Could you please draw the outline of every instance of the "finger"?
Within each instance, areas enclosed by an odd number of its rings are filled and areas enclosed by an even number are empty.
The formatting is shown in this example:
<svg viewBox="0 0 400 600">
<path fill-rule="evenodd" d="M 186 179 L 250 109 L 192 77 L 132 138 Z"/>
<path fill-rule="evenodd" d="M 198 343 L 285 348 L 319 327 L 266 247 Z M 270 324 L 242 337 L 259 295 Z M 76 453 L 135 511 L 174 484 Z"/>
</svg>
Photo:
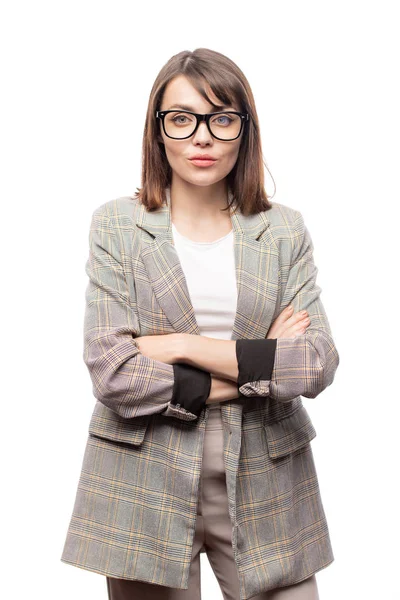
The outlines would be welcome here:
<svg viewBox="0 0 400 600">
<path fill-rule="evenodd" d="M 283 332 L 282 337 L 286 337 L 288 334 L 301 335 L 305 332 L 310 323 L 310 320 L 307 316 L 307 318 L 302 320 L 297 323 L 296 323 L 287 329 Z"/>
<path fill-rule="evenodd" d="M 291 310 L 285 309 L 279 316 L 276 320 L 277 325 L 280 326 L 284 324 L 292 326 L 291 325 L 308 316 L 308 312 L 305 310 L 299 311 L 295 313 Z"/>
<path fill-rule="evenodd" d="M 290 305 L 284 309 L 275 319 L 272 325 L 272 328 L 277 335 L 282 331 L 282 327 L 289 322 L 292 323 L 296 321 L 293 318 L 293 307 L 294 306 Z"/>
<path fill-rule="evenodd" d="M 282 330 L 285 331 L 291 330 L 295 331 L 301 328 L 310 323 L 309 317 L 307 316 L 308 317 L 299 318 L 298 316 L 293 319 L 290 319 L 284 323 L 281 327 Z"/>
<path fill-rule="evenodd" d="M 273 334 L 277 337 L 282 336 L 287 330 L 295 325 L 299 322 L 303 320 L 305 317 L 304 313 L 298 312 L 291 316 L 287 316 L 284 320 L 283 317 L 283 313 L 281 313 L 282 318 L 280 321 L 277 319 L 275 320 L 271 330 L 271 334 Z M 308 312 L 307 315 L 308 318 Z"/>
<path fill-rule="evenodd" d="M 289 306 L 282 310 L 280 314 L 278 315 L 274 321 L 274 324 L 277 324 L 278 326 L 282 323 L 283 323 L 292 316 L 293 312 L 293 306 L 289 305 Z"/>
<path fill-rule="evenodd" d="M 290 327 L 296 326 L 297 325 L 305 320 L 305 321 L 309 318 L 308 315 L 301 312 L 299 312 L 294 315 L 281 324 L 280 327 L 284 328 L 284 330 Z"/>
</svg>

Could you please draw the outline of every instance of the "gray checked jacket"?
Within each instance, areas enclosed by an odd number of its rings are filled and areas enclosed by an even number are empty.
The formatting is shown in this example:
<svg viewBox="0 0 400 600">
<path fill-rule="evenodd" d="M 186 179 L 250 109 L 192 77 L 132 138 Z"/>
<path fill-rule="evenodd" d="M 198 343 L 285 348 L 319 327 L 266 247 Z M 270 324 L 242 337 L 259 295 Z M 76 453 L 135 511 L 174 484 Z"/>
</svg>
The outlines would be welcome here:
<svg viewBox="0 0 400 600">
<path fill-rule="evenodd" d="M 199 332 L 185 277 L 173 243 L 169 193 L 165 205 L 150 213 L 133 197 L 122 197 L 107 202 L 94 210 L 89 235 L 88 282 L 84 323 L 84 360 L 92 380 L 95 403 L 90 423 L 78 486 L 61 558 L 62 562 L 107 576 L 141 581 L 187 590 L 195 526 L 205 427 L 210 408 L 206 405 L 198 416 L 173 402 L 174 366 L 141 355 L 135 337 L 183 332 L 195 335 Z M 238 390 L 238 398 L 220 404 L 224 431 L 224 456 L 234 557 L 240 583 L 240 600 L 245 600 L 268 590 L 297 583 L 330 564 L 334 558 L 310 442 L 317 434 L 300 396 L 315 399 L 333 380 L 340 360 L 321 299 L 310 234 L 299 211 L 274 201 L 270 210 L 244 217 L 239 208 L 231 214 L 238 294 L 232 339 L 265 339 L 273 320 L 291 303 L 295 312 L 307 309 L 311 322 L 304 335 L 277 339 L 271 378 L 244 382 Z"/>
</svg>

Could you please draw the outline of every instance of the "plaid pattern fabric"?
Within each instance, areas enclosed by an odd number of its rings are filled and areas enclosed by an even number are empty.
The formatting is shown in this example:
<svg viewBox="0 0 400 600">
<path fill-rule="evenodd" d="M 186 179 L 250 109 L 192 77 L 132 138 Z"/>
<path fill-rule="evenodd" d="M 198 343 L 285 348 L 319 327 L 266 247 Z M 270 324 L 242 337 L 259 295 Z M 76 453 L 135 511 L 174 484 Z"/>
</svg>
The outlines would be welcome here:
<svg viewBox="0 0 400 600">
<path fill-rule="evenodd" d="M 124 197 L 109 201 L 94 211 L 90 231 L 90 253 L 86 268 L 89 277 L 84 328 L 84 358 L 92 380 L 96 402 L 91 419 L 75 501 L 61 557 L 63 562 L 111 577 L 139 580 L 174 588 L 187 589 L 195 524 L 205 427 L 209 411 L 207 405 L 198 416 L 171 404 L 174 380 L 173 366 L 149 359 L 140 353 L 134 337 L 182 332 L 200 334 L 184 276 L 172 239 L 168 189 L 164 207 L 148 213 L 134 198 Z M 271 381 L 251 382 L 251 393 L 220 405 L 224 428 L 224 456 L 234 555 L 240 582 L 240 600 L 245 600 L 264 591 L 298 582 L 330 564 L 334 559 L 310 442 L 317 435 L 299 394 L 313 398 L 331 383 L 339 359 L 320 298 L 320 288 L 316 285 L 311 242 L 300 212 L 275 202 L 271 210 L 245 217 L 239 210 L 232 215 L 238 296 L 232 339 L 264 339 L 273 320 L 291 302 L 296 310 L 307 308 L 312 322 L 305 335 L 294 339 L 278 339 L 275 363 Z"/>
<path fill-rule="evenodd" d="M 311 322 L 304 335 L 293 338 L 278 338 L 274 363 L 270 380 L 249 381 L 237 388 L 245 396 L 268 396 L 284 403 L 299 395 L 309 398 L 314 398 L 333 382 L 334 376 L 339 363 L 339 356 L 333 340 L 328 319 L 320 299 L 321 289 L 316 282 L 318 270 L 313 259 L 314 246 L 309 231 L 305 226 L 302 214 L 298 213 L 292 227 L 293 252 L 289 268 L 283 268 L 281 272 L 281 283 L 283 290 L 281 307 L 293 305 L 293 314 L 306 308 Z M 246 361 L 251 367 L 251 355 Z M 269 344 L 271 340 L 264 340 L 265 345 Z"/>
</svg>

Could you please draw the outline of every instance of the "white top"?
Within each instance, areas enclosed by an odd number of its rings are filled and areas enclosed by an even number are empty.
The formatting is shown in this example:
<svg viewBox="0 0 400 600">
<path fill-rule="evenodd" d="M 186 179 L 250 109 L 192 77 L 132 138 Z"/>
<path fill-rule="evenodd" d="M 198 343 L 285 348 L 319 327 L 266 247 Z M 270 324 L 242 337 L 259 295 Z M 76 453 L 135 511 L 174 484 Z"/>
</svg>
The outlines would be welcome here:
<svg viewBox="0 0 400 600">
<path fill-rule="evenodd" d="M 172 222 L 172 232 L 174 243 L 186 280 L 191 301 L 194 308 L 196 319 L 201 335 L 209 337 L 230 340 L 232 334 L 237 305 L 237 294 L 233 237 L 233 230 L 224 236 L 212 242 L 195 242 L 180 234 Z M 219 408 L 221 403 L 208 404 L 210 409 Z"/>
</svg>

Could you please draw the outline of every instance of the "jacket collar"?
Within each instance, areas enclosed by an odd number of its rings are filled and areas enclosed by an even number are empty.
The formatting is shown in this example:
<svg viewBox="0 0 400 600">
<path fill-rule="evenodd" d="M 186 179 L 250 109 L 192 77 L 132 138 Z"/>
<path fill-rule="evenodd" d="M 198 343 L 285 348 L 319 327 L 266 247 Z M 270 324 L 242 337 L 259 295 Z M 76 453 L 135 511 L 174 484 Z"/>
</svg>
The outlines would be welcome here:
<svg viewBox="0 0 400 600">
<path fill-rule="evenodd" d="M 271 323 L 275 308 L 279 284 L 279 260 L 278 251 L 269 229 L 270 223 L 267 210 L 254 215 L 245 216 L 234 202 L 231 216 L 234 246 L 235 269 L 238 293 L 237 307 L 231 339 L 248 338 L 265 338 Z M 142 231 L 141 255 L 154 292 L 161 307 L 176 332 L 195 334 L 200 334 L 184 273 L 174 244 L 171 226 L 171 212 L 170 187 L 166 187 L 165 194 L 166 201 L 162 208 L 148 212 L 142 204 L 136 226 Z M 229 202 L 233 198 L 229 192 Z"/>
</svg>

